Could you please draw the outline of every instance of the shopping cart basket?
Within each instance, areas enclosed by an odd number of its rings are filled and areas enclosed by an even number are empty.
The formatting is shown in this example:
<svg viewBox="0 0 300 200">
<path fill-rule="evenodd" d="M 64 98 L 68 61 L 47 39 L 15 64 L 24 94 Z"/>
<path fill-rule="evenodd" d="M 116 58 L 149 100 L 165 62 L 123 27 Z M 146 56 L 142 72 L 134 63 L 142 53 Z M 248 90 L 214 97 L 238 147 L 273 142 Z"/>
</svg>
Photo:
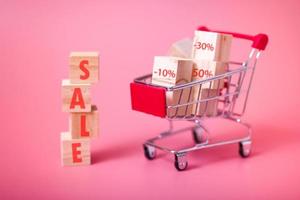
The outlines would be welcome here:
<svg viewBox="0 0 300 200">
<path fill-rule="evenodd" d="M 146 141 L 143 145 L 145 156 L 150 160 L 155 159 L 157 149 L 174 154 L 175 158 L 174 164 L 177 170 L 181 171 L 186 169 L 188 165 L 186 155 L 190 152 L 206 148 L 235 143 L 239 143 L 239 152 L 242 157 L 247 157 L 250 155 L 252 142 L 251 137 L 251 126 L 241 120 L 246 108 L 249 93 L 257 61 L 262 51 L 266 48 L 268 41 L 268 37 L 264 34 L 260 34 L 253 36 L 230 32 L 218 31 L 212 31 L 204 27 L 199 27 L 198 30 L 231 34 L 235 38 L 252 41 L 250 54 L 244 62 L 226 62 L 227 68 L 226 73 L 221 74 L 208 78 L 170 87 L 163 87 L 151 83 L 151 74 L 136 78 L 130 86 L 131 94 L 132 109 L 164 118 L 170 122 L 169 130 L 161 133 L 157 136 Z M 209 132 L 203 123 L 205 118 L 218 117 L 241 125 L 245 131 L 245 136 L 238 138 L 216 142 L 209 141 Z M 175 134 L 181 133 L 191 131 L 196 145 L 186 148 L 177 150 L 162 146 L 157 144 L 157 141 Z M 206 98 L 196 98 L 191 98 L 192 91 L 196 89 L 200 92 L 203 85 L 209 85 L 208 93 L 212 89 L 212 85 L 218 83 L 217 95 L 206 95 Z M 194 123 L 192 127 L 176 130 L 173 127 L 173 121 L 180 120 L 190 121 Z M 173 105 L 167 105 L 166 95 L 171 92 L 175 92 L 179 93 L 178 101 Z M 218 106 L 216 114 L 212 116 L 208 111 L 209 103 L 217 102 Z M 195 112 L 191 112 L 188 107 L 193 105 L 202 109 L 200 115 L 195 108 Z M 187 91 L 189 92 L 188 100 L 182 101 L 182 94 Z M 224 83 L 221 89 L 220 82 Z M 237 108 L 239 103 L 239 111 Z M 180 108 L 181 112 L 177 112 Z M 186 112 L 182 112 L 183 108 Z"/>
</svg>

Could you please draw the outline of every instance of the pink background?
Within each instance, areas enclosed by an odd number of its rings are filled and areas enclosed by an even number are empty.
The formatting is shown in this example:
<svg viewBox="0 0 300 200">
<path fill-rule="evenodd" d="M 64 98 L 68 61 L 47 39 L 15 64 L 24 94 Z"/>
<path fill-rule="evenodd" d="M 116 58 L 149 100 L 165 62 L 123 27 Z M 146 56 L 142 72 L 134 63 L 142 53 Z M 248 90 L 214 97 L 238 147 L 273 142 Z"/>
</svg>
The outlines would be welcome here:
<svg viewBox="0 0 300 200">
<path fill-rule="evenodd" d="M 299 94 L 300 88 L 299 75 L 300 71 L 299 64 L 300 7 L 298 1 L 171 1 L 154 0 L 150 1 L 52 1 L 1 1 L 0 6 L 1 106 L 1 128 L 0 199 L 77 199 L 85 197 L 89 199 L 264 199 L 300 199 L 300 151 Z M 190 169 L 181 173 L 177 172 L 173 166 L 172 157 L 160 154 L 157 160 L 149 161 L 144 158 L 141 146 L 144 140 L 156 135 L 167 127 L 166 121 L 155 117 L 131 111 L 129 91 L 129 83 L 137 76 L 151 72 L 154 55 L 164 55 L 170 44 L 176 40 L 193 35 L 193 31 L 199 24 L 215 28 L 253 34 L 261 32 L 269 34 L 270 38 L 269 46 L 258 64 L 247 112 L 244 119 L 253 125 L 254 133 L 253 155 L 247 159 L 242 159 L 238 156 L 236 144 L 193 153 L 189 155 Z M 93 101 L 100 108 L 100 137 L 92 142 L 92 155 L 93 165 L 82 167 L 61 167 L 59 134 L 68 129 L 68 114 L 61 111 L 60 90 L 61 80 L 68 77 L 68 56 L 70 51 L 96 50 L 100 52 L 100 82 L 93 87 Z"/>
</svg>

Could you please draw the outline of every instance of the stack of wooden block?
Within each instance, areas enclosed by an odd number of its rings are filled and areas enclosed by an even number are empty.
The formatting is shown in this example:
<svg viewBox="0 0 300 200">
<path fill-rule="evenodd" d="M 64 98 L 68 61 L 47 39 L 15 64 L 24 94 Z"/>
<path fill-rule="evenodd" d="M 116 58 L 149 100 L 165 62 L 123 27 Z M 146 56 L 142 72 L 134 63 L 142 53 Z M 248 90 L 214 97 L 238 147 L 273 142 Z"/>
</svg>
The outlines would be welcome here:
<svg viewBox="0 0 300 200">
<path fill-rule="evenodd" d="M 97 107 L 96 105 L 92 105 L 91 100 L 91 86 L 99 81 L 99 54 L 96 52 L 71 52 L 69 59 L 69 79 L 63 80 L 61 93 L 62 101 L 62 110 L 65 112 L 69 112 L 69 132 L 62 132 L 60 137 L 61 143 L 61 161 L 63 166 L 71 165 L 87 165 L 91 164 L 90 140 L 98 135 L 98 127 L 99 117 Z"/>
<path fill-rule="evenodd" d="M 229 57 L 232 38 L 232 35 L 202 31 L 195 31 L 194 42 L 193 40 L 192 57 L 194 61 L 192 81 L 200 80 L 218 75 L 227 72 L 227 67 L 226 62 L 228 62 Z M 224 79 L 219 81 L 215 81 L 209 82 L 205 84 L 200 88 L 194 87 L 194 100 L 198 100 L 210 98 L 217 97 L 224 85 Z M 216 99 L 199 104 L 201 105 L 193 104 L 193 110 L 197 115 L 202 115 L 213 116 L 217 115 L 218 104 L 218 100 Z M 200 76 L 201 72 L 202 72 L 203 76 Z M 208 73 L 203 73 L 208 71 Z"/>
<path fill-rule="evenodd" d="M 169 87 L 193 81 L 206 79 L 227 72 L 227 63 L 229 58 L 232 36 L 227 34 L 223 34 L 203 31 L 195 31 L 194 41 L 188 38 L 178 41 L 171 45 L 169 52 L 169 56 L 158 56 L 154 58 L 154 63 L 152 75 L 152 83 L 156 85 L 166 86 Z M 218 103 L 217 99 L 208 101 L 205 99 L 217 97 L 224 85 L 224 80 L 215 80 L 192 88 L 192 92 L 190 89 L 184 89 L 181 94 L 180 90 L 172 92 L 167 92 L 167 105 L 172 106 L 190 103 L 188 106 L 182 106 L 178 108 L 168 109 L 168 117 L 181 116 L 198 115 L 215 116 L 217 112 Z M 206 100 L 202 103 L 192 103 L 200 100 Z"/>
</svg>

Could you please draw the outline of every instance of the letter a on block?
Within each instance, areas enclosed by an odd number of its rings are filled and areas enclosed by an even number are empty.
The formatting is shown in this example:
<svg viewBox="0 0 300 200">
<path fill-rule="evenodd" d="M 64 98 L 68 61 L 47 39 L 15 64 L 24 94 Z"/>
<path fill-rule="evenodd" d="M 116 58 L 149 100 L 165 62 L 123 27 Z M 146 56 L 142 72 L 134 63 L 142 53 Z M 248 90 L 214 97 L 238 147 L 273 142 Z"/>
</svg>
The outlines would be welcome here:
<svg viewBox="0 0 300 200">
<path fill-rule="evenodd" d="M 90 89 L 91 85 L 89 84 L 73 84 L 68 80 L 63 80 L 62 85 L 62 89 L 61 93 L 62 99 L 62 110 L 65 112 L 90 112 L 91 110 L 91 98 Z"/>
<path fill-rule="evenodd" d="M 74 109 L 76 105 L 77 106 L 80 106 L 81 109 L 85 109 L 85 105 L 84 100 L 82 95 L 81 90 L 80 88 L 74 88 L 73 93 L 72 99 L 71 100 L 70 109 Z"/>
<path fill-rule="evenodd" d="M 71 136 L 70 132 L 65 132 L 61 133 L 61 157 L 62 165 L 65 166 L 87 165 L 89 165 L 91 162 L 90 144 L 90 140 L 88 139 L 72 139 Z"/>
<path fill-rule="evenodd" d="M 98 52 L 71 52 L 70 56 L 69 57 L 69 65 L 70 67 L 69 72 L 69 76 L 71 83 L 94 83 L 98 82 L 99 76 L 99 56 Z"/>
<path fill-rule="evenodd" d="M 99 135 L 98 134 L 99 114 L 96 106 L 94 104 L 91 109 L 93 110 L 90 112 L 75 113 L 71 113 L 69 119 L 70 130 L 72 135 L 72 138 L 94 138 Z"/>
</svg>

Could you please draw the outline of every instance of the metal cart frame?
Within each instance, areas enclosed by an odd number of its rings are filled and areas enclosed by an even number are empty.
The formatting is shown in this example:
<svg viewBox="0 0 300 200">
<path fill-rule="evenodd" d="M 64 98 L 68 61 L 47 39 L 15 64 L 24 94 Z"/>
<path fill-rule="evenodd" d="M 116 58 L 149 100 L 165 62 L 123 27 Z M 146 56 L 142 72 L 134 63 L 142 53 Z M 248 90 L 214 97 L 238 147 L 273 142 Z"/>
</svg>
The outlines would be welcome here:
<svg viewBox="0 0 300 200">
<path fill-rule="evenodd" d="M 163 87 L 151 83 L 151 74 L 136 78 L 131 85 L 131 89 L 132 109 L 165 118 L 170 122 L 169 130 L 161 133 L 157 136 L 146 141 L 143 145 L 145 157 L 151 160 L 155 158 L 157 149 L 173 154 L 175 158 L 174 163 L 177 170 L 181 171 L 186 169 L 188 165 L 187 157 L 186 155 L 190 152 L 206 148 L 214 147 L 222 145 L 237 143 L 239 144 L 239 154 L 243 157 L 248 157 L 251 152 L 251 147 L 252 141 L 251 137 L 252 131 L 250 125 L 242 121 L 241 118 L 245 112 L 252 81 L 257 61 L 263 50 L 265 49 L 268 42 L 268 37 L 264 34 L 260 34 L 253 36 L 229 32 L 219 31 L 212 31 L 204 27 L 199 27 L 198 30 L 215 32 L 232 34 L 234 38 L 244 39 L 252 41 L 252 49 L 246 61 L 242 62 L 228 62 L 228 72 L 209 78 L 184 84 L 178 85 L 171 87 Z M 209 138 L 209 132 L 203 123 L 204 119 L 212 117 L 218 117 L 242 125 L 246 131 L 243 137 L 217 142 L 211 142 Z M 157 141 L 176 134 L 191 131 L 195 144 L 190 147 L 178 150 L 173 149 L 156 144 Z M 209 85 L 209 92 L 217 81 L 217 91 L 220 91 L 218 95 L 208 96 L 200 99 L 199 96 L 201 89 L 204 84 Z M 173 105 L 166 105 L 166 94 L 169 92 L 174 92 L 178 91 L 180 95 L 177 103 Z M 173 126 L 173 122 L 178 120 L 191 121 L 195 125 L 182 129 L 174 130 Z M 216 115 L 212 116 L 207 114 L 208 104 L 214 101 L 218 101 L 218 111 Z M 244 94 L 242 102 L 242 110 L 239 112 L 236 111 L 236 105 L 242 92 Z M 182 101 L 183 91 L 189 91 L 189 95 L 188 100 Z M 193 99 L 191 93 L 197 88 L 198 92 L 198 98 Z M 188 106 L 196 106 L 195 112 L 188 112 Z M 202 104 L 202 114 L 197 113 L 197 108 Z M 185 109 L 184 115 L 179 115 L 178 109 Z M 225 87 L 220 87 L 220 81 L 225 82 Z M 173 115 L 169 114 L 172 109 Z"/>
</svg>

